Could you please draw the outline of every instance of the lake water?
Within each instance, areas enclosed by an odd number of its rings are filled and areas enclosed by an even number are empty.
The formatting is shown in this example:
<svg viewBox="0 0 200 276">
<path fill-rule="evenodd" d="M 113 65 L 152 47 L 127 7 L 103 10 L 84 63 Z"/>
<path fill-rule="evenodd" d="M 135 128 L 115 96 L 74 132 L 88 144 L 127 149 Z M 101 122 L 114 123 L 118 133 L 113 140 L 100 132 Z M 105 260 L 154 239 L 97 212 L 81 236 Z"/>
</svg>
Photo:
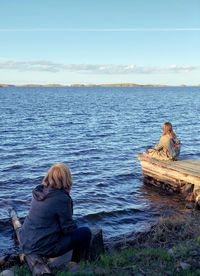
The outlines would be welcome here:
<svg viewBox="0 0 200 276">
<path fill-rule="evenodd" d="M 74 217 L 80 225 L 85 225 L 102 228 L 105 239 L 133 232 L 143 231 L 160 216 L 169 215 L 184 209 L 184 204 L 179 197 L 166 195 L 152 187 L 143 185 L 140 163 L 134 156 L 158 142 L 161 134 L 161 127 L 164 121 L 171 121 L 178 136 L 182 142 L 182 158 L 200 159 L 200 124 L 199 120 L 200 108 L 200 87 L 78 87 L 24 88 L 10 87 L 0 87 L 0 154 L 1 158 L 0 167 L 0 247 L 1 253 L 14 250 L 13 233 L 8 214 L 9 207 L 13 206 L 17 210 L 19 217 L 24 218 L 30 205 L 32 189 L 39 184 L 49 167 L 56 162 L 64 162 L 71 168 L 73 179 L 72 195 L 74 202 Z"/>
</svg>

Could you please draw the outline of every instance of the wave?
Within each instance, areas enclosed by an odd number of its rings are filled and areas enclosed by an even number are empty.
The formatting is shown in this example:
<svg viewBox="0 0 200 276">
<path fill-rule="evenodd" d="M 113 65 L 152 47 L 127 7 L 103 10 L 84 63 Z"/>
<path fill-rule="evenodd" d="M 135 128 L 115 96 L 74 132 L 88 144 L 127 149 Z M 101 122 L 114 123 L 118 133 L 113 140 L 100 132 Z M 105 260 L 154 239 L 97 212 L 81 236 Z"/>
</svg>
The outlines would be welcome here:
<svg viewBox="0 0 200 276">
<path fill-rule="evenodd" d="M 21 165 L 15 164 L 13 165 L 12 165 L 6 168 L 2 169 L 2 172 L 7 172 L 15 170 L 19 170 L 23 168 L 25 166 Z"/>
<path fill-rule="evenodd" d="M 4 181 L 0 180 L 0 187 L 4 187 L 5 189 L 9 189 L 10 186 L 16 186 L 14 187 L 18 188 L 24 184 L 29 184 L 29 185 L 33 183 L 33 184 L 36 183 L 40 183 L 42 179 L 42 177 L 29 177 L 17 179 L 12 179 L 8 177 L 7 180 Z"/>
<path fill-rule="evenodd" d="M 110 217 L 115 218 L 113 217 L 117 218 L 123 216 L 130 216 L 138 214 L 142 214 L 144 211 L 139 209 L 133 208 L 128 208 L 130 209 L 125 209 L 110 211 L 103 211 L 95 213 L 92 213 L 84 216 L 78 219 L 81 221 L 98 221 L 110 218 Z"/>
</svg>

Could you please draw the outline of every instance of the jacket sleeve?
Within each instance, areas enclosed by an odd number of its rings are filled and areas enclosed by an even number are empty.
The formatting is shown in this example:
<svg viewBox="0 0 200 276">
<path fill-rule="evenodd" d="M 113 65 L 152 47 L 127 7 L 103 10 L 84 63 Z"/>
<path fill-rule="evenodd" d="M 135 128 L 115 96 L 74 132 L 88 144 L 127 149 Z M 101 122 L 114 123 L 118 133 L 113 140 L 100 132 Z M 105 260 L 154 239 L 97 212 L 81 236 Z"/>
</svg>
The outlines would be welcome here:
<svg viewBox="0 0 200 276">
<path fill-rule="evenodd" d="M 158 151 L 162 149 L 163 147 L 162 142 L 162 138 L 161 136 L 159 143 L 154 146 L 154 149 Z"/>
<path fill-rule="evenodd" d="M 162 149 L 164 147 L 160 144 L 156 144 L 154 147 L 154 149 L 158 151 Z"/>
<path fill-rule="evenodd" d="M 63 233 L 64 234 L 68 234 L 77 228 L 77 226 L 72 217 L 73 213 L 73 203 L 70 197 L 71 196 L 66 195 L 65 196 L 61 198 L 58 204 L 57 209 L 57 214 L 61 230 Z"/>
</svg>

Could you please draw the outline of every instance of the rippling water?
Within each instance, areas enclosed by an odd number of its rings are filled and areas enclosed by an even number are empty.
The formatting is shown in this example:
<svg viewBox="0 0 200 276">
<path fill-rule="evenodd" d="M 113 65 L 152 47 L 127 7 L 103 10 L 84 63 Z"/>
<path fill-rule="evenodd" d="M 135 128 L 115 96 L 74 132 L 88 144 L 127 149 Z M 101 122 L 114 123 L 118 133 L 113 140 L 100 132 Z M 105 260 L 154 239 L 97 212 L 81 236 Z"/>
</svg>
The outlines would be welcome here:
<svg viewBox="0 0 200 276">
<path fill-rule="evenodd" d="M 78 223 L 103 228 L 104 237 L 108 238 L 127 233 L 141 231 L 147 227 L 158 216 L 183 209 L 183 204 L 178 196 L 165 195 L 151 187 L 147 187 L 143 185 L 140 165 L 135 155 L 158 142 L 161 132 L 161 126 L 164 121 L 171 121 L 178 136 L 182 142 L 182 157 L 197 159 L 200 158 L 200 124 L 199 120 L 200 106 L 200 88 L 196 87 L 126 87 L 114 88 L 110 87 L 48 88 L 32 88 L 0 87 L 0 157 L 0 248 L 4 251 L 13 249 L 12 229 L 9 221 L 8 210 L 13 205 L 22 219 L 27 213 L 30 204 L 32 188 L 39 183 L 49 167 L 56 162 L 65 162 L 71 169 L 74 181 L 72 192 L 72 196 L 74 200 L 74 216 Z"/>
</svg>

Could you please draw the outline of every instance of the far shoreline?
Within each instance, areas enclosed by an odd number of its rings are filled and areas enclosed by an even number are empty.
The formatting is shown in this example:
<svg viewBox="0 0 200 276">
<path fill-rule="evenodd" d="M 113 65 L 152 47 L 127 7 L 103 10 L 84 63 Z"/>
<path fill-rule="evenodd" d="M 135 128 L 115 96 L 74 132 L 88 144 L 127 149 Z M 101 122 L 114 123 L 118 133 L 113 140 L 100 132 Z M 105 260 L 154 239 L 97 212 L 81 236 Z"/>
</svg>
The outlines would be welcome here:
<svg viewBox="0 0 200 276">
<path fill-rule="evenodd" d="M 196 85 L 187 85 L 183 84 L 179 85 L 172 85 L 154 84 L 144 84 L 126 83 L 121 83 L 103 84 L 8 84 L 0 83 L 0 88 L 3 87 L 43 87 L 68 87 L 66 88 L 75 87 L 115 87 L 200 87 L 200 84 Z"/>
</svg>

